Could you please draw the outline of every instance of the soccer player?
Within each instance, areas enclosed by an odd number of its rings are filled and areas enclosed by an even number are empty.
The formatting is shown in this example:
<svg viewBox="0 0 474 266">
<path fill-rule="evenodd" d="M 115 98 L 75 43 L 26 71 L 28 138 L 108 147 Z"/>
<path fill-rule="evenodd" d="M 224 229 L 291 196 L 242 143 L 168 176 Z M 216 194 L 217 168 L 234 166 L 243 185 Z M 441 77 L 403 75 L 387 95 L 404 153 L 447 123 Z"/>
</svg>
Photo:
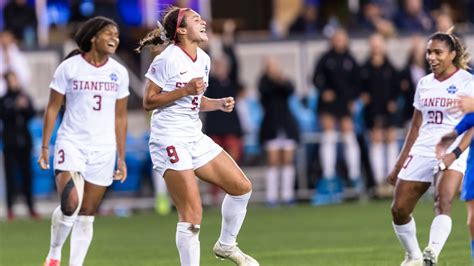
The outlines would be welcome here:
<svg viewBox="0 0 474 266">
<path fill-rule="evenodd" d="M 433 170 L 438 162 L 435 156 L 435 146 L 438 140 L 455 126 L 462 118 L 448 111 L 456 104 L 458 95 L 474 95 L 474 91 L 471 74 L 465 70 L 467 66 L 467 58 L 465 48 L 457 37 L 452 34 L 438 32 L 429 37 L 426 50 L 426 57 L 432 72 L 421 79 L 418 83 L 413 104 L 415 109 L 411 125 L 396 164 L 388 177 L 388 181 L 395 186 L 394 197 L 391 208 L 394 230 L 407 255 L 401 265 L 422 265 L 424 259 L 426 263 L 436 263 L 437 258 L 450 232 L 451 226 L 451 218 L 449 217 L 451 206 L 449 201 L 438 202 L 436 216 L 431 226 L 430 241 L 423 255 L 420 249 L 416 235 L 416 226 L 412 213 L 419 199 L 428 189 L 433 181 Z M 451 145 L 450 150 L 455 150 L 457 159 L 441 175 L 440 179 L 452 179 L 453 183 L 461 181 L 466 167 L 467 153 L 457 154 L 455 147 L 467 145 L 470 140 L 470 136 L 465 135 L 462 141 L 458 140 Z M 442 192 L 437 184 L 436 191 L 436 199 Z"/>
<path fill-rule="evenodd" d="M 56 184 L 61 204 L 52 214 L 51 242 L 45 265 L 49 266 L 60 265 L 62 247 L 72 228 L 70 258 L 69 265 L 82 265 L 93 236 L 93 226 L 94 216 L 108 186 L 110 186 L 114 179 L 124 181 L 127 175 L 127 170 L 124 159 L 125 153 L 125 140 L 127 124 L 127 101 L 129 93 L 129 79 L 127 69 L 109 56 L 116 51 L 119 44 L 119 33 L 117 23 L 105 17 L 94 17 L 87 21 L 77 32 L 74 39 L 79 48 L 70 53 L 57 68 L 50 86 L 50 96 L 44 118 L 41 154 L 38 162 L 43 170 L 49 168 L 49 144 L 54 125 L 60 109 L 64 103 L 65 112 L 58 132 L 54 150 L 54 166 L 56 177 Z M 116 161 L 118 169 L 113 173 Z"/>
<path fill-rule="evenodd" d="M 256 260 L 242 252 L 237 246 L 236 239 L 245 217 L 247 205 L 251 194 L 251 183 L 238 166 L 226 152 L 201 131 L 202 125 L 198 112 L 220 110 L 226 112 L 232 112 L 235 103 L 232 97 L 213 99 L 203 96 L 209 78 L 210 58 L 198 45 L 208 40 L 205 21 L 194 11 L 188 8 L 171 7 L 166 13 L 161 24 L 141 40 L 137 51 L 148 45 L 161 45 L 171 42 L 152 62 L 146 75 L 147 81 L 144 94 L 143 105 L 146 110 L 153 110 L 151 122 L 151 134 L 149 144 L 150 152 L 154 167 L 165 180 L 171 198 L 177 208 L 179 219 L 176 230 L 176 243 L 182 265 L 199 265 L 200 257 L 199 235 L 202 218 L 202 207 L 198 183 L 195 176 L 221 188 L 227 193 L 222 204 L 222 213 L 223 217 L 220 237 L 214 246 L 213 251 L 217 257 L 229 259 L 238 265 L 259 265 Z"/>
<path fill-rule="evenodd" d="M 471 245 L 471 258 L 474 263 L 474 142 L 472 139 L 471 142 L 467 164 L 467 169 L 462 183 L 461 194 L 461 199 L 466 201 L 468 216 L 467 222 L 470 231 Z M 447 148 L 452 144 L 457 137 L 469 129 L 474 127 L 474 98 L 470 98 L 465 96 L 460 100 L 462 112 L 472 112 L 465 116 L 453 131 L 443 136 L 436 147 L 436 152 L 438 159 L 444 159 Z M 460 148 L 459 152 L 464 152 Z"/>
</svg>

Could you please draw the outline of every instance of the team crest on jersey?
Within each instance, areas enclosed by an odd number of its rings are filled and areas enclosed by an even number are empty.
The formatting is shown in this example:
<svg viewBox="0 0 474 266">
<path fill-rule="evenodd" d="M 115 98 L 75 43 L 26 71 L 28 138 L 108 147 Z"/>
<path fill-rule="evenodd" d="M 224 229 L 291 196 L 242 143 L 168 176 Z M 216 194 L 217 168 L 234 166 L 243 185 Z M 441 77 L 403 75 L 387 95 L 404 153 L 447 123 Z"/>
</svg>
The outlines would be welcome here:
<svg viewBox="0 0 474 266">
<path fill-rule="evenodd" d="M 111 73 L 109 76 L 112 81 L 116 82 L 118 80 L 118 76 L 114 73 Z"/>
<path fill-rule="evenodd" d="M 449 94 L 455 94 L 458 90 L 456 86 L 452 85 L 450 86 L 446 89 Z"/>
</svg>

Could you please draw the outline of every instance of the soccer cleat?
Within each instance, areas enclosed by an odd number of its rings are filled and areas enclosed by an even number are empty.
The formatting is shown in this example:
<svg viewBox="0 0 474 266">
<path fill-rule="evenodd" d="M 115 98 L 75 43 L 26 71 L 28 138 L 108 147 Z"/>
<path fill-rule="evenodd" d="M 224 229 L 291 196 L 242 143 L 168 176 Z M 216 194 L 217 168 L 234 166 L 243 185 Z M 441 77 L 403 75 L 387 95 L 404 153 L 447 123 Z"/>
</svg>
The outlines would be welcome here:
<svg viewBox="0 0 474 266">
<path fill-rule="evenodd" d="M 46 259 L 46 262 L 45 260 L 44 266 L 60 266 L 60 260 L 54 259 Z"/>
<path fill-rule="evenodd" d="M 228 259 L 235 263 L 236 265 L 243 266 L 259 266 L 259 264 L 255 259 L 244 253 L 237 247 L 237 243 L 236 245 L 229 248 L 224 248 L 218 240 L 214 246 L 213 250 L 214 254 L 215 252 L 216 258 L 224 259 Z"/>
<path fill-rule="evenodd" d="M 425 248 L 423 252 L 423 260 L 424 266 L 436 266 L 437 264 L 437 256 L 432 248 L 428 246 L 428 247 Z"/>
<path fill-rule="evenodd" d="M 419 259 L 410 258 L 407 253 L 403 262 L 399 265 L 402 266 L 423 266 L 423 261 L 420 257 Z"/>
</svg>

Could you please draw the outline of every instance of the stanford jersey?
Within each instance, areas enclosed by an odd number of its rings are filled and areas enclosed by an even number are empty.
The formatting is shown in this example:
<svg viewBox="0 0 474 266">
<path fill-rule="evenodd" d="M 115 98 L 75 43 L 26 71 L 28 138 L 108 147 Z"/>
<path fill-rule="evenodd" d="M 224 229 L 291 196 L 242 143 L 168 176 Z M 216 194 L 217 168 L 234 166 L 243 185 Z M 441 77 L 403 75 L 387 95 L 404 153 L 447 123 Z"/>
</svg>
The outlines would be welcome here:
<svg viewBox="0 0 474 266">
<path fill-rule="evenodd" d="M 193 78 L 202 77 L 206 85 L 208 84 L 210 67 L 210 57 L 201 49 L 197 48 L 197 56 L 194 60 L 183 50 L 178 45 L 170 44 L 162 53 L 156 57 L 150 66 L 145 76 L 157 85 L 162 89 L 161 93 L 167 93 L 185 86 L 187 82 Z M 151 122 L 151 138 L 158 139 L 162 137 L 184 139 L 188 141 L 193 141 L 199 139 L 202 134 L 202 124 L 199 118 L 199 111 L 202 95 L 190 95 L 181 98 L 168 105 L 153 111 Z"/>
<path fill-rule="evenodd" d="M 423 121 L 419 131 L 418 137 L 412 148 L 410 153 L 420 155 L 431 157 L 435 157 L 435 146 L 442 136 L 450 132 L 462 120 L 462 115 L 449 113 L 448 109 L 452 108 L 455 104 L 459 95 L 463 95 L 474 96 L 474 82 L 471 74 L 464 70 L 460 69 L 447 79 L 442 81 L 435 79 L 434 75 L 430 74 L 421 79 L 418 83 L 415 94 L 413 107 L 422 112 L 423 117 Z M 451 147 L 451 149 L 457 146 L 461 138 L 458 138 L 456 142 Z"/>
<path fill-rule="evenodd" d="M 85 60 L 82 55 L 76 55 L 62 62 L 57 68 L 49 88 L 65 95 L 65 103 L 67 107 L 60 127 L 58 133 L 57 141 L 65 140 L 82 149 L 95 150 L 111 150 L 116 148 L 115 123 L 115 109 L 116 101 L 129 96 L 129 79 L 127 69 L 110 57 L 104 65 L 97 67 L 92 65 Z"/>
</svg>

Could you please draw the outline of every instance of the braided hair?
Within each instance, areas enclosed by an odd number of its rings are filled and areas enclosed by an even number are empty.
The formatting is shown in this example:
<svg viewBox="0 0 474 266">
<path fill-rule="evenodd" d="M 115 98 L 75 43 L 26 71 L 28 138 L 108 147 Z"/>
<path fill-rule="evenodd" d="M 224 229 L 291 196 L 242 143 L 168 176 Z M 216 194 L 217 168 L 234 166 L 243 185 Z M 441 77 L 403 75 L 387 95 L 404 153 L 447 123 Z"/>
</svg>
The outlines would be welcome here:
<svg viewBox="0 0 474 266">
<path fill-rule="evenodd" d="M 161 24 L 158 20 L 156 28 L 149 32 L 147 34 L 144 38 L 139 41 L 139 46 L 134 50 L 140 53 L 144 47 L 149 46 L 153 46 L 166 45 L 172 41 L 178 44 L 179 40 L 176 32 L 179 27 L 186 27 L 184 12 L 185 12 L 191 9 L 187 8 L 181 8 L 170 6 L 165 13 Z M 181 20 L 180 17 L 181 13 L 182 15 Z M 178 20 L 180 25 L 178 25 Z"/>
</svg>

